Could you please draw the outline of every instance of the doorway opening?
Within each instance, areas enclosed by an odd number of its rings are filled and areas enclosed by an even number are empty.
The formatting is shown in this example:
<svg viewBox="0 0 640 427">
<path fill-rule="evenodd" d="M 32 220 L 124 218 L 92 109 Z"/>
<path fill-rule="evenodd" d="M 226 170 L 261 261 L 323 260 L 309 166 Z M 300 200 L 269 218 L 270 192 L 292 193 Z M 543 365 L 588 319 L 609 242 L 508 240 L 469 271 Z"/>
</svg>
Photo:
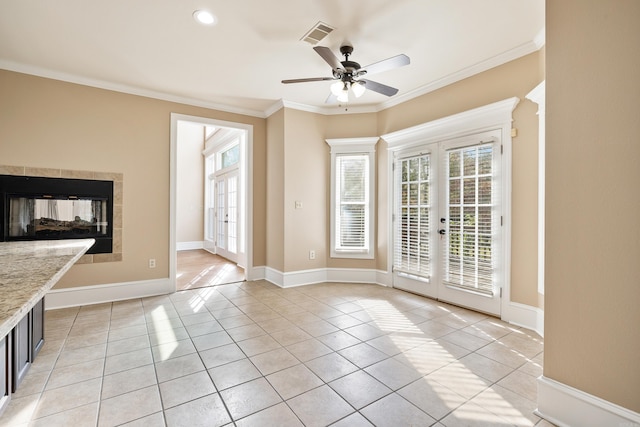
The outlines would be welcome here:
<svg viewBox="0 0 640 427">
<path fill-rule="evenodd" d="M 173 290 L 178 290 L 231 283 L 249 279 L 252 262 L 251 205 L 252 196 L 251 181 L 252 146 L 253 134 L 251 125 L 176 114 L 171 114 L 171 132 L 170 269 L 169 273 Z"/>
</svg>

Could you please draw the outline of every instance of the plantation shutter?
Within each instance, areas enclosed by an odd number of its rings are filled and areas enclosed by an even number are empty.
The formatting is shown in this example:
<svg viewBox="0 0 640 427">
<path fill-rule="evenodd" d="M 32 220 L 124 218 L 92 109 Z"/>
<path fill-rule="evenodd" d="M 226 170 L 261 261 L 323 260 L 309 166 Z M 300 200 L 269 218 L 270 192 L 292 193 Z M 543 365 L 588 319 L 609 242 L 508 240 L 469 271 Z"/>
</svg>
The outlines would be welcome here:
<svg viewBox="0 0 640 427">
<path fill-rule="evenodd" d="M 395 198 L 395 213 L 394 272 L 428 280 L 431 275 L 431 214 L 432 210 L 431 185 L 431 154 L 422 154 L 417 156 L 396 160 L 394 168 L 396 185 Z"/>
<path fill-rule="evenodd" d="M 447 173 L 447 185 L 446 194 L 448 211 L 446 221 L 447 229 L 443 260 L 444 283 L 451 286 L 463 288 L 487 294 L 493 294 L 493 288 L 495 264 L 494 237 L 494 208 L 497 197 L 493 164 L 494 149 L 492 143 L 447 150 L 443 165 Z"/>
<path fill-rule="evenodd" d="M 368 250 L 368 231 L 369 214 L 368 210 L 369 166 L 369 154 L 345 154 L 336 156 L 336 206 L 336 250 Z"/>
</svg>

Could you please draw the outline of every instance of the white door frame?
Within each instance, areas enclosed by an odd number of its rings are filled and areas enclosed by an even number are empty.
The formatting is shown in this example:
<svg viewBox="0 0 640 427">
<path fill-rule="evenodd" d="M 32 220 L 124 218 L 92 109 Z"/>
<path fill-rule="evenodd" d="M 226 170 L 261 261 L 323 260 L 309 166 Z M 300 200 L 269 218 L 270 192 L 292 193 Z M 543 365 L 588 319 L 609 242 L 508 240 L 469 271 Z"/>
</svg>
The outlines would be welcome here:
<svg viewBox="0 0 640 427">
<path fill-rule="evenodd" d="M 228 226 L 225 226 L 224 234 L 225 242 L 225 247 L 220 247 L 218 237 L 220 234 L 220 220 L 218 215 L 219 207 L 219 186 L 220 182 L 224 182 L 224 194 L 225 202 L 224 209 L 228 218 L 229 202 L 229 178 L 232 177 L 238 178 L 239 174 L 238 169 L 234 169 L 223 172 L 216 173 L 214 180 L 215 184 L 214 195 L 215 193 L 214 208 L 216 212 L 215 229 L 215 234 L 216 238 L 215 243 L 215 252 L 219 255 L 233 262 L 238 263 L 239 252 L 238 247 L 239 247 L 238 228 L 236 230 L 236 252 L 232 252 L 228 249 L 229 241 L 229 235 Z M 235 222 L 238 223 L 239 215 L 236 215 Z M 223 223 L 228 224 L 228 219 Z"/>
<path fill-rule="evenodd" d="M 407 150 L 423 145 L 491 130 L 500 130 L 503 147 L 502 166 L 503 184 L 501 189 L 504 215 L 503 220 L 504 244 L 502 250 L 502 258 L 504 265 L 502 272 L 503 276 L 500 281 L 503 285 L 501 314 L 505 313 L 506 306 L 510 300 L 511 252 L 511 182 L 512 178 L 511 163 L 511 155 L 512 141 L 511 137 L 512 113 L 519 101 L 516 96 L 505 100 L 405 129 L 380 136 L 387 144 L 389 152 L 387 159 L 387 190 L 389 195 L 394 194 L 394 180 L 393 165 L 395 152 Z M 393 244 L 389 243 L 387 250 L 387 275 L 392 279 L 393 253 Z M 387 242 L 393 242 L 394 235 L 393 222 L 388 220 L 387 235 Z M 393 218 L 394 203 L 388 203 L 388 218 Z"/>
<path fill-rule="evenodd" d="M 176 236 L 177 165 L 178 121 L 184 121 L 207 125 L 238 129 L 245 132 L 244 144 L 245 148 L 244 165 L 242 172 L 246 190 L 242 201 L 245 207 L 244 226 L 245 233 L 242 237 L 246 255 L 245 280 L 253 280 L 253 198 L 253 126 L 248 124 L 220 120 L 202 117 L 171 113 L 170 134 L 170 198 L 169 202 L 170 224 L 169 231 L 170 235 L 169 246 L 169 270 L 170 292 L 177 291 L 177 282 L 176 278 L 177 270 Z"/>
</svg>

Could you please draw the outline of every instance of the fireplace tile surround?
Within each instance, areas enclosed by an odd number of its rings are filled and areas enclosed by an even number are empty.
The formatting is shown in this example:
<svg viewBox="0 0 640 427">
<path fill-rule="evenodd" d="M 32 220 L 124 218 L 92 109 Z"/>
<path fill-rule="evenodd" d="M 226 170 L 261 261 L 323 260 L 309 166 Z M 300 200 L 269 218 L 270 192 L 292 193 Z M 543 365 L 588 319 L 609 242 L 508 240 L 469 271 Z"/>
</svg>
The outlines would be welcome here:
<svg viewBox="0 0 640 427">
<path fill-rule="evenodd" d="M 123 198 L 123 173 L 103 172 L 48 168 L 40 168 L 24 166 L 0 165 L 0 174 L 23 176 L 82 179 L 108 180 L 113 181 L 114 185 L 113 202 L 113 253 L 91 254 L 83 255 L 75 264 L 86 264 L 112 262 L 122 261 L 123 257 L 122 250 Z"/>
</svg>

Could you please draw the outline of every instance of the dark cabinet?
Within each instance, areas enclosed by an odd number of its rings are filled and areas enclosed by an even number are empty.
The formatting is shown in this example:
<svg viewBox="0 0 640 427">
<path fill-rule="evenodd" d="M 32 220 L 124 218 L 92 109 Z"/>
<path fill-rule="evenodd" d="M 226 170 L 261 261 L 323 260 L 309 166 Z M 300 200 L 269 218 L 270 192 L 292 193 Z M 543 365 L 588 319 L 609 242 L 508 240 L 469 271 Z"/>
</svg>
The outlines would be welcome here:
<svg viewBox="0 0 640 427">
<path fill-rule="evenodd" d="M 29 330 L 31 313 L 29 313 L 15 326 L 12 333 L 13 355 L 13 366 L 12 375 L 13 377 L 12 392 L 15 392 L 17 388 L 23 379 L 30 366 L 30 349 Z"/>
<path fill-rule="evenodd" d="M 0 414 L 10 399 L 11 375 L 10 350 L 10 336 L 5 336 L 0 342 Z"/>
<path fill-rule="evenodd" d="M 11 335 L 11 349 L 7 351 L 11 356 L 9 365 L 10 367 L 12 380 L 10 383 L 11 392 L 15 392 L 44 343 L 44 299 L 41 299 L 32 309 L 13 329 Z"/>
<path fill-rule="evenodd" d="M 42 347 L 44 343 L 44 298 L 37 303 L 31 311 L 31 322 L 30 329 L 31 335 L 30 339 L 31 345 L 30 362 L 33 362 Z"/>
</svg>

